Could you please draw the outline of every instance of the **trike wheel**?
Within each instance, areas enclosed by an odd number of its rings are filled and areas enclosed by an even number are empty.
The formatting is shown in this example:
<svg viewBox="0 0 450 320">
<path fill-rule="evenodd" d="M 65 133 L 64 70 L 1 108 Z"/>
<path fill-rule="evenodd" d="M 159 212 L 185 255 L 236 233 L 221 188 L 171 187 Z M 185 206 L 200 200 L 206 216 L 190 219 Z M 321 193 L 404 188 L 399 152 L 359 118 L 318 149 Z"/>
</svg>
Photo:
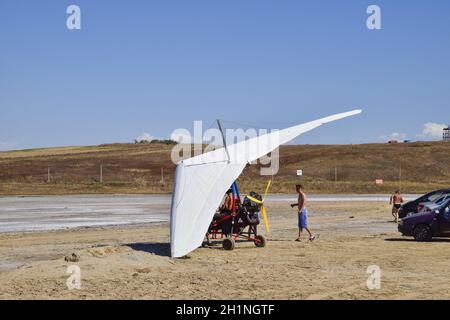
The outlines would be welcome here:
<svg viewBox="0 0 450 320">
<path fill-rule="evenodd" d="M 225 250 L 230 251 L 234 249 L 235 245 L 235 243 L 234 239 L 230 238 L 225 238 L 227 239 L 224 239 L 222 244 L 223 244 L 224 251 Z"/>
<path fill-rule="evenodd" d="M 256 240 L 254 242 L 257 248 L 258 247 L 265 247 L 266 245 L 266 238 L 264 236 L 260 235 L 259 234 L 256 238 Z"/>
</svg>

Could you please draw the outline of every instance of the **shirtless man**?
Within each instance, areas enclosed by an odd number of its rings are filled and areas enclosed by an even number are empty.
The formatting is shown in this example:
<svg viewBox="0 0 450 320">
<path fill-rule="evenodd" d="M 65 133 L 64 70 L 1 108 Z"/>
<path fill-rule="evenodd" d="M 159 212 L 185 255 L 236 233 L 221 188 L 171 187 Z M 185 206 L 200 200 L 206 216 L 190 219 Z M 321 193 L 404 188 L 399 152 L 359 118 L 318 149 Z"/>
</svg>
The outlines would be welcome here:
<svg viewBox="0 0 450 320">
<path fill-rule="evenodd" d="M 296 241 L 299 242 L 301 241 L 301 237 L 303 229 L 304 229 L 308 232 L 309 236 L 309 240 L 312 241 L 316 239 L 316 236 L 312 234 L 308 226 L 307 220 L 308 216 L 308 212 L 306 207 L 307 203 L 307 199 L 306 195 L 303 191 L 303 187 L 300 185 L 296 185 L 296 191 L 298 194 L 298 202 L 294 204 L 291 205 L 292 208 L 297 207 L 298 207 L 298 221 L 299 235 Z"/>
<path fill-rule="evenodd" d="M 391 196 L 390 201 L 390 205 L 392 205 L 392 214 L 394 218 L 394 222 L 398 223 L 399 218 L 398 215 L 399 211 L 401 207 L 404 202 L 402 195 L 401 195 L 399 190 L 398 190 Z"/>
</svg>

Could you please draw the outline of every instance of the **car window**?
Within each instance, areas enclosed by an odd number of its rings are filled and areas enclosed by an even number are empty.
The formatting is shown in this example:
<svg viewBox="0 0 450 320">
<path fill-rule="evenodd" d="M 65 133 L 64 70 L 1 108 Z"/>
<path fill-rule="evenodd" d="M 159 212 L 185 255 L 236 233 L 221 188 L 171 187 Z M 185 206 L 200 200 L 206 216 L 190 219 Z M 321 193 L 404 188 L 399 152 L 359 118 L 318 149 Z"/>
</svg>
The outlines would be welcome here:
<svg viewBox="0 0 450 320">
<path fill-rule="evenodd" d="M 450 195 L 448 194 L 444 196 L 443 196 L 439 203 L 441 205 L 445 203 L 450 197 Z"/>
<path fill-rule="evenodd" d="M 441 204 L 446 200 L 447 196 L 443 196 L 434 201 L 436 204 Z"/>
<path fill-rule="evenodd" d="M 441 196 L 442 198 L 443 193 L 441 192 L 439 193 L 437 193 L 430 196 L 424 201 L 429 202 L 434 202 L 440 198 Z"/>
</svg>

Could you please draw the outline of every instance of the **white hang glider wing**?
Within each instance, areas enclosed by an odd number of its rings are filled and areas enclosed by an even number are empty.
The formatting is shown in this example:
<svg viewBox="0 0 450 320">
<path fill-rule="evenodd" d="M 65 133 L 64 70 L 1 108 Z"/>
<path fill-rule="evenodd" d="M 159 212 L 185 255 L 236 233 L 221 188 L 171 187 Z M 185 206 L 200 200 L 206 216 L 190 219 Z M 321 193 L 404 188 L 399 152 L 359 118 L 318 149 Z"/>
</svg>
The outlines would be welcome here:
<svg viewBox="0 0 450 320">
<path fill-rule="evenodd" d="M 268 154 L 280 146 L 294 139 L 298 136 L 322 125 L 331 122 L 355 115 L 360 114 L 362 110 L 353 111 L 339 114 L 263 135 L 228 146 L 228 152 L 223 148 L 184 160 L 177 164 L 171 207 L 170 227 L 171 231 L 171 257 L 182 257 L 200 246 L 211 222 L 215 212 L 220 204 L 225 193 L 240 175 L 247 164 L 256 160 Z"/>
</svg>

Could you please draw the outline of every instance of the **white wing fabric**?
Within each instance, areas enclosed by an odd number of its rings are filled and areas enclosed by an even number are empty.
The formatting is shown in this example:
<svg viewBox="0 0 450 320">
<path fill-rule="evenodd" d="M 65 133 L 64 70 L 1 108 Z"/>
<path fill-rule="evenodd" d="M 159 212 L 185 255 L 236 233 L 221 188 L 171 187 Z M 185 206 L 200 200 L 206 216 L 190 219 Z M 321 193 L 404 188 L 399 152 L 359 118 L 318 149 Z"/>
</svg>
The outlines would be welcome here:
<svg viewBox="0 0 450 320">
<path fill-rule="evenodd" d="M 171 257 L 182 257 L 200 246 L 204 238 L 216 210 L 220 204 L 226 191 L 230 188 L 231 184 L 239 177 L 246 165 L 268 154 L 280 146 L 292 140 L 303 133 L 310 131 L 324 124 L 361 113 L 361 109 L 339 114 L 263 135 L 228 146 L 228 156 L 224 148 L 223 148 L 181 161 L 177 166 L 176 170 L 174 188 L 172 196 L 170 225 L 171 231 Z"/>
</svg>

